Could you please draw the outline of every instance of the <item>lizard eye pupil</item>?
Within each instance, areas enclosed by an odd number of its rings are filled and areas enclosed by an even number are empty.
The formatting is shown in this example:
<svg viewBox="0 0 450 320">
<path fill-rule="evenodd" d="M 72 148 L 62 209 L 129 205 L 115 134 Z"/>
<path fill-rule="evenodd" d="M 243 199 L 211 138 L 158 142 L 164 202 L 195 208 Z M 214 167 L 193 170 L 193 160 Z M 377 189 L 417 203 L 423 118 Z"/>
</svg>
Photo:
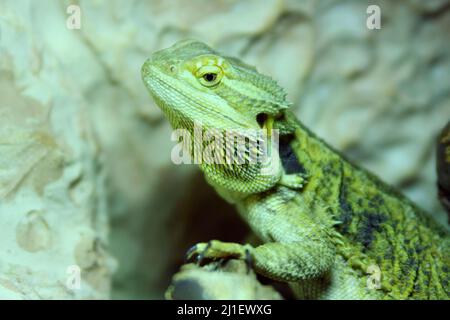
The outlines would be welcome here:
<svg viewBox="0 0 450 320">
<path fill-rule="evenodd" d="M 217 76 L 215 73 L 206 73 L 203 77 L 205 81 L 210 82 L 212 82 L 216 80 Z"/>
</svg>

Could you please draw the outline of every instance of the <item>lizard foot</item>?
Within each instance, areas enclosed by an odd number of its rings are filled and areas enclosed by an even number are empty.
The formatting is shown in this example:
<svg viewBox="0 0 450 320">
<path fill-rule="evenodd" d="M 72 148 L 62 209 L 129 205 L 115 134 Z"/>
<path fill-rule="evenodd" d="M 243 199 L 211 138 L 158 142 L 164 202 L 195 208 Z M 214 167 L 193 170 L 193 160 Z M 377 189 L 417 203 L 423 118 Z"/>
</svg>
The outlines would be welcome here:
<svg viewBox="0 0 450 320">
<path fill-rule="evenodd" d="M 235 243 L 222 242 L 217 240 L 212 240 L 207 243 L 199 243 L 195 245 L 188 250 L 186 254 L 186 260 L 188 261 L 195 262 L 201 265 L 208 260 L 233 259 L 241 259 L 246 261 L 249 270 L 251 267 L 251 249 L 253 248 L 248 245 L 243 245 Z"/>
<path fill-rule="evenodd" d="M 286 187 L 293 189 L 302 189 L 306 183 L 307 181 L 307 175 L 302 173 L 296 173 L 294 174 L 283 174 L 279 183 L 280 184 Z"/>
</svg>

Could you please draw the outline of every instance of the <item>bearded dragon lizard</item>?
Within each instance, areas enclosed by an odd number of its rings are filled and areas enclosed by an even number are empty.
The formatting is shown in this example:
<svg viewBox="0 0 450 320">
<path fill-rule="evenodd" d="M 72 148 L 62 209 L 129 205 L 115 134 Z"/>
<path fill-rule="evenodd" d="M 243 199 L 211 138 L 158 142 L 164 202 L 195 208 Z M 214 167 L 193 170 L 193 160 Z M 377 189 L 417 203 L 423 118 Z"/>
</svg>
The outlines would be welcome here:
<svg viewBox="0 0 450 320">
<path fill-rule="evenodd" d="M 188 252 L 189 259 L 247 259 L 255 272 L 276 280 L 289 283 L 299 298 L 308 299 L 449 299 L 450 243 L 449 233 L 404 196 L 382 182 L 372 174 L 353 164 L 306 128 L 290 111 L 283 89 L 273 80 L 236 58 L 224 56 L 201 42 L 184 40 L 166 49 L 155 52 L 144 64 L 141 71 L 144 84 L 173 127 L 193 132 L 195 122 L 201 122 L 203 128 L 219 131 L 248 129 L 265 130 L 269 136 L 276 130 L 279 134 L 279 146 L 271 156 L 282 165 L 270 174 L 261 172 L 261 164 L 199 163 L 207 181 L 223 198 L 235 205 L 239 213 L 264 244 L 257 246 L 212 240 L 208 243 L 199 243 Z M 372 275 L 379 275 L 373 282 Z"/>
</svg>

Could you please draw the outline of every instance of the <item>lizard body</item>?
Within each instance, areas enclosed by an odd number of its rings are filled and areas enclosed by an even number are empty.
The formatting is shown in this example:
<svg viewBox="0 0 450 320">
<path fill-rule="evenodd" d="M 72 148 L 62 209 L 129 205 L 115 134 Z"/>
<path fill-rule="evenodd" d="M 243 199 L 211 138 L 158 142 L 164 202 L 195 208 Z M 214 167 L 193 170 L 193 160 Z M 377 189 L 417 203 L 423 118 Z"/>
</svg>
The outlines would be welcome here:
<svg viewBox="0 0 450 320">
<path fill-rule="evenodd" d="M 273 279 L 290 283 L 299 298 L 324 299 L 449 299 L 450 243 L 448 232 L 406 198 L 368 172 L 352 164 L 302 125 L 290 111 L 282 88 L 274 81 L 238 59 L 223 56 L 201 42 L 186 40 L 153 54 L 142 66 L 143 80 L 150 93 L 175 129 L 184 129 L 192 133 L 195 121 L 201 121 L 203 127 L 221 132 L 225 130 L 266 130 L 269 136 L 277 129 L 280 134 L 280 142 L 272 161 L 281 163 L 280 167 L 269 174 L 261 172 L 261 164 L 199 164 L 206 179 L 227 201 L 234 203 L 242 217 L 263 242 L 259 247 L 216 241 L 198 244 L 188 253 L 191 258 L 198 257 L 211 259 L 234 258 L 242 259 L 251 258 L 253 269 L 258 273 Z"/>
</svg>

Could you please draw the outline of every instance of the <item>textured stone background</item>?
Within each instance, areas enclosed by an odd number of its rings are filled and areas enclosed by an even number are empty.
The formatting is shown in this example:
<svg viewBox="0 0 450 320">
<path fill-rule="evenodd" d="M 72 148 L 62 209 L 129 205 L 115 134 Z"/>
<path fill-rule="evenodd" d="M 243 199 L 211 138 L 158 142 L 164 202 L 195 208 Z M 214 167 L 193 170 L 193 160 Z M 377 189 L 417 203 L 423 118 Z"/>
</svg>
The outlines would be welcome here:
<svg viewBox="0 0 450 320">
<path fill-rule="evenodd" d="M 115 1 L 84 0 L 77 1 L 82 11 L 81 30 L 67 30 L 66 25 L 66 8 L 70 1 L 4 1 L 0 2 L 0 58 L 1 164 L 0 187 L 4 187 L 15 176 L 21 156 L 4 146 L 11 132 L 2 130 L 9 125 L 17 132 L 34 122 L 46 124 L 38 129 L 80 151 L 78 156 L 63 148 L 42 161 L 46 165 L 56 162 L 59 156 L 90 168 L 81 180 L 88 181 L 87 194 L 80 198 L 86 211 L 77 210 L 63 200 L 58 200 L 61 206 L 71 209 L 63 219 L 51 205 L 52 222 L 42 221 L 42 213 L 28 213 L 38 226 L 30 235 L 40 234 L 48 223 L 65 244 L 55 253 L 45 236 L 36 245 L 43 256 L 21 252 L 20 243 L 29 249 L 28 242 L 3 229 L 25 230 L 15 209 L 17 198 L 1 199 L 0 272 L 18 265 L 24 267 L 56 254 L 66 254 L 71 258 L 79 236 L 64 235 L 76 226 L 89 229 L 91 235 L 81 247 L 92 248 L 92 238 L 101 239 L 102 246 L 119 262 L 114 276 L 112 296 L 118 298 L 161 298 L 171 276 L 178 268 L 184 251 L 195 242 L 215 238 L 226 240 L 242 240 L 246 233 L 245 227 L 229 207 L 210 190 L 194 166 L 174 166 L 170 161 L 170 127 L 148 95 L 140 79 L 140 67 L 151 52 L 168 46 L 185 37 L 200 39 L 226 54 L 238 56 L 274 78 L 286 89 L 298 117 L 315 132 L 358 163 L 372 170 L 388 182 L 397 186 L 440 221 L 445 222 L 443 211 L 436 199 L 434 161 L 434 141 L 439 130 L 450 118 L 450 2 L 445 0 L 405 0 L 401 1 L 323 0 L 314 1 L 274 0 L 213 1 L 209 0 Z M 367 30 L 366 23 L 368 4 L 380 4 L 382 16 L 382 30 Z M 61 167 L 51 167 L 37 183 L 39 189 L 52 191 L 52 183 Z M 98 257 L 103 270 L 91 277 L 107 283 L 115 264 Z M 26 150 L 40 154 L 47 150 L 32 139 Z M 14 274 L 19 277 L 26 271 L 17 271 L 0 278 L 0 291 Z M 104 285 L 94 296 L 106 298 L 109 294 L 109 287 Z M 64 262 L 49 260 L 54 268 L 60 263 L 59 270 L 73 259 L 68 257 Z M 45 283 L 35 285 L 27 284 L 41 293 Z M 72 297 L 66 293 L 56 292 L 49 297 Z M 108 244 L 106 211 L 111 224 Z M 46 118 L 50 106 L 56 117 Z M 47 199 L 35 191 L 33 199 Z M 50 204 L 56 200 L 44 192 Z M 77 133 L 84 127 L 90 134 Z M 71 161 L 63 162 L 65 171 Z M 25 217 L 29 209 L 20 211 Z M 81 297 L 91 297 L 86 291 Z M 5 118 L 11 112 L 15 117 Z M 106 180 L 99 179 L 104 172 Z"/>
</svg>

